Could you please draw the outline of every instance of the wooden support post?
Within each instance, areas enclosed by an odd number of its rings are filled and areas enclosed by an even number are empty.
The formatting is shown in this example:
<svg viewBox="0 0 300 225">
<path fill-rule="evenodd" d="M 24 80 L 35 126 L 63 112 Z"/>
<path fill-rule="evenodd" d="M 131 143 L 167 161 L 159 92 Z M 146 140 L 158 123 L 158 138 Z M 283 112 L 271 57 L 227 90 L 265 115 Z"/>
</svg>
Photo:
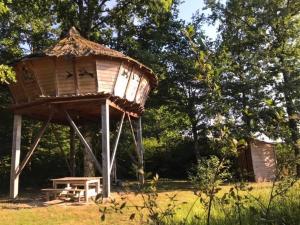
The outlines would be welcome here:
<svg viewBox="0 0 300 225">
<path fill-rule="evenodd" d="M 15 113 L 14 118 L 13 132 L 12 149 L 11 165 L 10 182 L 10 197 L 15 199 L 18 195 L 19 183 L 19 175 L 15 174 L 19 166 L 20 158 L 21 137 L 21 136 L 22 116 Z"/>
<path fill-rule="evenodd" d="M 142 141 L 142 127 L 141 118 L 140 116 L 136 122 L 135 121 L 136 127 L 136 136 L 137 146 L 137 150 L 139 154 L 139 167 L 138 176 L 140 184 L 144 184 L 144 151 Z"/>
<path fill-rule="evenodd" d="M 86 141 L 85 139 L 74 122 L 66 110 L 64 110 L 66 117 L 72 127 L 75 131 L 80 140 L 84 146 L 85 147 L 84 150 L 87 151 L 87 152 L 93 160 L 96 167 L 101 174 L 102 172 L 101 166 L 93 152 L 89 145 Z"/>
<path fill-rule="evenodd" d="M 70 156 L 68 157 L 70 157 L 69 161 L 70 159 L 71 175 L 72 177 L 76 176 L 76 166 L 75 149 L 75 132 L 73 128 L 71 126 L 70 128 Z"/>
<path fill-rule="evenodd" d="M 103 197 L 106 198 L 110 197 L 110 183 L 111 185 L 110 178 L 110 139 L 109 118 L 109 105 L 107 101 L 105 102 L 106 103 L 101 105 L 101 117 L 102 137 L 102 162 L 103 170 L 102 168 L 103 174 L 102 172 L 103 180 Z"/>
</svg>

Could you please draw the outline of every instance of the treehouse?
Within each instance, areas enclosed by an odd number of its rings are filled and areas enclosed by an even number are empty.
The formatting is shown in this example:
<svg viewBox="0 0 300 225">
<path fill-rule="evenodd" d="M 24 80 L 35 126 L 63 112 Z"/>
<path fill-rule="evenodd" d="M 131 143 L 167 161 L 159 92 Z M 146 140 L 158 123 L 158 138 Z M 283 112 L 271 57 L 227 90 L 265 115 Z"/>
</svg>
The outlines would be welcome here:
<svg viewBox="0 0 300 225">
<path fill-rule="evenodd" d="M 49 123 L 69 124 L 75 131 L 84 145 L 86 150 L 93 159 L 96 167 L 103 176 L 103 196 L 108 197 L 110 193 L 110 173 L 123 123 L 124 117 L 138 121 L 137 130 L 141 130 L 140 118 L 144 111 L 144 106 L 150 92 L 157 84 L 157 78 L 149 68 L 122 53 L 83 38 L 75 28 L 71 28 L 66 38 L 62 39 L 53 47 L 41 53 L 27 56 L 13 63 L 17 82 L 10 84 L 9 88 L 13 98 L 11 109 L 14 113 L 14 122 L 12 154 L 11 184 L 10 193 L 12 197 L 16 197 L 18 193 L 18 178 L 22 170 L 31 157 L 40 139 Z M 23 115 L 37 120 L 45 121 L 31 148 L 21 164 L 19 164 L 20 157 L 21 119 Z M 102 166 L 98 161 L 92 150 L 75 124 L 87 121 L 97 121 L 101 119 L 102 143 Z M 109 119 L 122 119 L 111 157 L 110 159 Z M 142 161 L 141 133 L 134 136 L 135 143 L 139 160 Z"/>
<path fill-rule="evenodd" d="M 16 72 L 17 82 L 9 85 L 14 101 L 12 108 L 14 112 L 41 120 L 47 120 L 50 108 L 49 105 L 65 103 L 63 107 L 73 113 L 77 120 L 84 119 L 90 120 L 99 118 L 100 112 L 99 104 L 108 99 L 113 109 L 112 116 L 119 116 L 125 111 L 130 113 L 133 117 L 138 117 L 144 112 L 144 105 L 150 91 L 156 86 L 157 80 L 155 76 L 150 69 L 137 61 L 119 52 L 85 39 L 79 35 L 79 33 L 73 27 L 69 32 L 68 36 L 57 43 L 54 47 L 47 50 L 41 54 L 31 55 L 26 57 L 15 63 L 14 67 Z M 52 120 L 61 123 L 65 122 L 64 116 L 60 113 L 54 113 Z"/>
</svg>

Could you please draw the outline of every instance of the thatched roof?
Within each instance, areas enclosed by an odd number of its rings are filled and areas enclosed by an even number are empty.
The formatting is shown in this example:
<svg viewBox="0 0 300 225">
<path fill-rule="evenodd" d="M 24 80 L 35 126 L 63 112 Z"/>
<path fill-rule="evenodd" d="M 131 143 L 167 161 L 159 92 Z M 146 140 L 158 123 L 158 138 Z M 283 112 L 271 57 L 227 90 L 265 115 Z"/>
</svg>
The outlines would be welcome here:
<svg viewBox="0 0 300 225">
<path fill-rule="evenodd" d="M 67 36 L 59 41 L 55 46 L 50 48 L 45 51 L 45 54 L 49 56 L 54 56 L 58 57 L 63 56 L 75 56 L 73 57 L 89 56 L 102 55 L 115 57 L 122 58 L 129 58 L 122 53 L 104 46 L 104 45 L 99 44 L 88 40 L 82 37 L 75 27 L 72 27 L 69 31 Z"/>
</svg>

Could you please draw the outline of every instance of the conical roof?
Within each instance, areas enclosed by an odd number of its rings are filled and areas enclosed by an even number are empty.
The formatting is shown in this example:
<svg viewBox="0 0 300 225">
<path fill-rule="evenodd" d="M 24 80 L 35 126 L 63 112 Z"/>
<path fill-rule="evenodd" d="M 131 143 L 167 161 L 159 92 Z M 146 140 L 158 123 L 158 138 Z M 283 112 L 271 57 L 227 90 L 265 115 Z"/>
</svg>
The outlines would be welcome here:
<svg viewBox="0 0 300 225">
<path fill-rule="evenodd" d="M 73 57 L 90 56 L 102 55 L 121 58 L 129 58 L 122 53 L 104 46 L 104 45 L 99 44 L 88 40 L 82 37 L 75 27 L 72 27 L 69 31 L 67 36 L 59 41 L 59 42 L 52 47 L 46 50 L 45 54 L 49 56 L 54 56 L 58 57 L 63 56 L 75 56 Z"/>
</svg>

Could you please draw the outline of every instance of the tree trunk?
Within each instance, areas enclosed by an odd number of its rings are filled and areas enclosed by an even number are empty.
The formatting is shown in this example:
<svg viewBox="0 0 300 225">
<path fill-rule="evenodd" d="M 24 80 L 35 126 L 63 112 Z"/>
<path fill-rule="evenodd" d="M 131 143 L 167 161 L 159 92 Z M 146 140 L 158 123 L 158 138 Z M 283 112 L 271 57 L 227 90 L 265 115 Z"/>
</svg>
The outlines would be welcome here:
<svg viewBox="0 0 300 225">
<path fill-rule="evenodd" d="M 290 75 L 287 71 L 283 71 L 284 89 L 284 95 L 288 117 L 288 125 L 291 132 L 291 139 L 295 157 L 298 157 L 300 152 L 300 145 L 299 147 L 300 141 L 300 134 L 299 134 L 297 121 L 295 117 L 296 113 L 296 111 L 291 94 L 289 87 L 290 81 Z M 300 165 L 297 165 L 297 176 L 300 177 Z M 283 57 L 280 57 L 280 58 L 281 63 L 285 62 L 284 61 Z"/>
<path fill-rule="evenodd" d="M 94 177 L 95 175 L 95 170 L 93 161 L 89 154 L 87 152 L 88 150 L 83 152 L 84 158 L 84 177 Z M 92 134 L 87 127 L 84 132 L 84 135 L 87 142 L 92 149 Z"/>
<path fill-rule="evenodd" d="M 76 156 L 75 151 L 75 132 L 73 128 L 71 126 L 70 129 L 70 153 L 69 157 L 71 170 L 71 176 L 76 176 L 76 159 L 75 154 Z"/>
<path fill-rule="evenodd" d="M 194 153 L 197 161 L 198 160 L 199 160 L 201 156 L 200 157 L 199 140 L 197 126 L 197 124 L 193 123 L 192 126 L 193 141 Z"/>
<path fill-rule="evenodd" d="M 295 112 L 291 99 L 287 96 L 286 97 L 286 105 L 288 117 L 288 125 L 291 132 L 291 139 L 295 157 L 299 157 L 300 149 L 300 137 L 299 133 L 296 119 L 294 117 L 296 113 Z M 300 165 L 297 165 L 297 176 L 300 177 Z"/>
</svg>

